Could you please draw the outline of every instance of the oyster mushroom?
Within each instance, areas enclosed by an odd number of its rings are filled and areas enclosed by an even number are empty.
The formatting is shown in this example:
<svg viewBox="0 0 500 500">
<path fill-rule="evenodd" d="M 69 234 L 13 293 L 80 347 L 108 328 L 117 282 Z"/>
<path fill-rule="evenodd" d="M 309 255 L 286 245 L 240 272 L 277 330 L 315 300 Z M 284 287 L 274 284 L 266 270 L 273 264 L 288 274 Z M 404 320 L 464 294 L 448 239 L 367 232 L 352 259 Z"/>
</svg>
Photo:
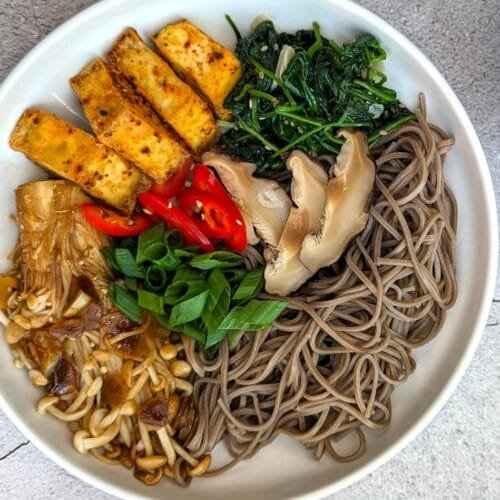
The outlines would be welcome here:
<svg viewBox="0 0 500 500">
<path fill-rule="evenodd" d="M 253 225 L 257 234 L 268 244 L 275 247 L 278 243 L 290 212 L 291 202 L 288 196 L 278 183 L 270 179 L 258 178 L 253 176 L 256 166 L 251 163 L 234 161 L 227 156 L 207 151 L 202 158 L 203 162 L 215 169 L 225 187 L 238 205 L 247 224 L 247 229 Z M 255 243 L 255 238 L 250 233 L 249 244 Z"/>
<path fill-rule="evenodd" d="M 319 233 L 312 232 L 304 238 L 300 255 L 300 259 L 304 265 L 314 272 L 321 268 L 332 264 L 338 260 L 353 237 L 363 230 L 368 220 L 367 203 L 373 189 L 375 178 L 375 165 L 368 155 L 368 147 L 366 138 L 362 133 L 349 130 L 342 130 L 339 134 L 345 137 L 346 141 L 342 147 L 334 169 L 335 177 L 329 181 L 327 188 L 326 203 L 321 230 Z"/>
<path fill-rule="evenodd" d="M 292 208 L 275 252 L 268 252 L 272 258 L 267 264 L 265 270 L 265 287 L 267 292 L 285 296 L 299 288 L 314 273 L 300 261 L 300 253 L 303 239 L 308 233 L 317 232 L 321 229 L 321 218 L 326 204 L 326 188 L 328 181 L 328 176 L 322 167 L 313 161 L 303 152 L 296 150 L 291 153 L 287 160 L 287 167 L 292 173 L 291 197 L 296 206 Z"/>
</svg>

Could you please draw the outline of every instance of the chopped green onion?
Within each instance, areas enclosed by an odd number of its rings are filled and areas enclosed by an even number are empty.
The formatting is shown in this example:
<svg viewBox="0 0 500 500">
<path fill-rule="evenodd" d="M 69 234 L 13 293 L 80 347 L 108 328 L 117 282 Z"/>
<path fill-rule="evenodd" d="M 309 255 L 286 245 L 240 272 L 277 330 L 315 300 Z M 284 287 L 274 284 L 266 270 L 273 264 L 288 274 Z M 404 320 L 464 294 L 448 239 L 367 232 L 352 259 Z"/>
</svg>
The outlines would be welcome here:
<svg viewBox="0 0 500 500">
<path fill-rule="evenodd" d="M 146 255 L 143 250 L 151 246 L 150 245 L 163 242 L 165 231 L 165 226 L 162 224 L 156 224 L 139 235 L 138 239 L 136 261 L 139 264 L 145 261 L 150 259 L 149 254 L 150 256 L 151 248 Z"/>
<path fill-rule="evenodd" d="M 152 292 L 142 289 L 137 291 L 138 297 L 138 305 L 142 308 L 160 314 L 164 314 L 164 306 L 162 297 Z"/>
<path fill-rule="evenodd" d="M 126 248 L 115 248 L 115 256 L 116 262 L 119 268 L 124 275 L 130 277 L 140 278 L 144 278 L 144 272 L 142 268 L 137 264 L 135 259 L 130 250 Z"/>
<path fill-rule="evenodd" d="M 217 251 L 209 253 L 202 254 L 195 257 L 191 260 L 190 265 L 195 268 L 203 270 L 210 270 L 219 267 L 221 268 L 236 267 L 243 262 L 243 257 L 240 255 L 233 252 L 225 251 Z"/>
<path fill-rule="evenodd" d="M 233 308 L 218 327 L 219 330 L 240 331 L 258 331 L 268 326 L 288 307 L 288 303 L 283 301 L 276 301 L 268 300 L 262 301 L 256 300 L 252 300 L 245 305 Z"/>
<path fill-rule="evenodd" d="M 262 289 L 264 282 L 264 267 L 260 267 L 250 271 L 245 277 L 236 290 L 233 296 L 233 300 L 243 300 L 247 299 L 252 298 L 259 294 Z"/>
<path fill-rule="evenodd" d="M 177 326 L 185 324 L 200 318 L 208 297 L 210 291 L 206 290 L 198 295 L 197 295 L 174 306 L 171 311 L 169 321 L 169 325 L 173 330 Z"/>
<path fill-rule="evenodd" d="M 133 296 L 115 282 L 111 282 L 108 286 L 108 295 L 113 304 L 125 314 L 130 319 L 135 322 L 139 322 L 141 319 L 141 309 Z"/>
<path fill-rule="evenodd" d="M 226 316 L 229 310 L 231 298 L 231 290 L 230 286 L 221 270 L 219 268 L 215 268 L 210 274 L 208 280 L 208 288 L 209 294 L 205 306 L 201 315 L 204 323 L 208 330 L 209 335 L 217 330 L 218 326 Z"/>
<path fill-rule="evenodd" d="M 166 285 L 167 281 L 167 276 L 165 270 L 161 267 L 157 265 L 152 265 L 147 268 L 144 282 L 147 287 L 152 290 L 156 291 L 160 291 L 164 289 Z"/>
</svg>

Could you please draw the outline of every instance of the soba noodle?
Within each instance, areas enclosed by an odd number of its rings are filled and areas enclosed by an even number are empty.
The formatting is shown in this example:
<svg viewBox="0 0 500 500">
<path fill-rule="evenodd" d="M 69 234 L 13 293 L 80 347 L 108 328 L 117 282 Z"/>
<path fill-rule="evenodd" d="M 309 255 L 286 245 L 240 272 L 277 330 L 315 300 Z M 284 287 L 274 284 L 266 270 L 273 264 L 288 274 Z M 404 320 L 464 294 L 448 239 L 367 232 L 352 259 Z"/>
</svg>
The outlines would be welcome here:
<svg viewBox="0 0 500 500">
<path fill-rule="evenodd" d="M 430 341 L 440 329 L 447 309 L 453 305 L 457 291 L 454 271 L 456 214 L 455 201 L 443 178 L 443 161 L 453 142 L 441 129 L 426 122 L 425 103 L 422 97 L 418 122 L 411 122 L 387 134 L 372 153 L 377 165 L 376 183 L 367 227 L 351 244 L 343 260 L 330 268 L 322 270 L 295 295 L 287 298 L 290 308 L 271 328 L 259 333 L 243 333 L 231 346 L 224 341 L 216 358 L 208 360 L 191 342 L 187 349 L 187 358 L 199 376 L 194 383 L 193 399 L 199 413 L 198 429 L 188 445 L 195 457 L 209 454 L 220 441 L 224 442 L 233 458 L 227 464 L 207 474 L 218 474 L 256 453 L 280 434 L 290 436 L 312 449 L 317 460 L 326 453 L 338 461 L 354 460 L 363 454 L 366 446 L 363 427 L 382 430 L 391 420 L 391 395 L 394 389 L 405 381 L 416 367 L 410 351 Z M 358 443 L 350 453 L 340 455 L 337 442 L 348 435 L 357 435 Z M 263 263 L 261 253 L 251 248 L 246 255 L 250 267 Z"/>
</svg>

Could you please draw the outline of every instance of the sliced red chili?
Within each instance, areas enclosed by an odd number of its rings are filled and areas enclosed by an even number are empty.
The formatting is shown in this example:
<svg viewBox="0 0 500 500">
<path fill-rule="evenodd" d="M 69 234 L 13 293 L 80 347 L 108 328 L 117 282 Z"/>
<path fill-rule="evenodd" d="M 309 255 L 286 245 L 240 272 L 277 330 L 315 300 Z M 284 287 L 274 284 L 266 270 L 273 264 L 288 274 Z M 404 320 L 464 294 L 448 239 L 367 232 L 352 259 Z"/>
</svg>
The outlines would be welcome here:
<svg viewBox="0 0 500 500">
<path fill-rule="evenodd" d="M 183 163 L 165 182 L 161 183 L 155 184 L 150 188 L 150 192 L 161 196 L 167 199 L 171 198 L 175 196 L 184 189 L 187 180 L 194 160 L 190 157 L 183 162 Z"/>
<path fill-rule="evenodd" d="M 204 233 L 211 238 L 226 239 L 230 237 L 236 223 L 235 219 L 223 201 L 210 194 L 189 188 L 185 190 L 178 195 L 179 206 L 194 218 L 197 224 Z"/>
<path fill-rule="evenodd" d="M 160 196 L 156 194 L 147 192 L 139 194 L 139 201 L 142 207 L 161 217 L 170 227 L 178 229 L 183 235 L 188 245 L 196 245 L 200 246 L 201 250 L 205 252 L 209 252 L 214 251 L 215 247 L 205 234 L 200 229 L 191 217 L 182 210 Z"/>
<path fill-rule="evenodd" d="M 126 216 L 119 214 L 113 210 L 102 205 L 94 203 L 86 203 L 81 205 L 81 210 L 88 223 L 100 231 L 115 237 L 128 237 L 137 236 L 152 225 L 153 221 L 145 214 L 137 214 Z"/>
<path fill-rule="evenodd" d="M 230 235 L 226 242 L 230 248 L 238 252 L 244 251 L 247 245 L 247 241 L 246 230 L 244 220 L 237 206 L 210 168 L 202 164 L 196 164 L 193 170 L 192 184 L 194 189 L 210 194 L 223 204 L 226 210 L 233 216 L 235 223 Z"/>
<path fill-rule="evenodd" d="M 230 237 L 226 241 L 227 245 L 236 252 L 244 252 L 247 246 L 247 235 L 244 223 L 243 222 L 241 226 L 237 225 L 235 229 L 232 233 Z"/>
<path fill-rule="evenodd" d="M 210 168 L 202 164 L 196 164 L 193 170 L 193 176 L 192 180 L 193 188 L 203 192 L 209 193 L 219 199 L 223 200 L 229 210 L 231 210 L 235 218 L 242 218 L 239 209 L 224 187 L 217 178 Z"/>
</svg>

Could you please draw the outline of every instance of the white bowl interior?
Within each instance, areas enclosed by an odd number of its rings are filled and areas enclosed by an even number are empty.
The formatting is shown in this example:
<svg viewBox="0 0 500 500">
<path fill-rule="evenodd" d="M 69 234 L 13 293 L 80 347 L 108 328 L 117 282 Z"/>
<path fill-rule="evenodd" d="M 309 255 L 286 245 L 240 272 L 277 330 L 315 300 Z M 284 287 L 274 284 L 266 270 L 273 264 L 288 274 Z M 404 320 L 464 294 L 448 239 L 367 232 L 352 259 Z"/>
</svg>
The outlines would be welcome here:
<svg viewBox="0 0 500 500">
<path fill-rule="evenodd" d="M 60 421 L 36 414 L 35 403 L 41 395 L 30 383 L 26 373 L 15 369 L 7 345 L 0 349 L 0 402 L 15 424 L 48 455 L 75 475 L 117 495 L 189 498 L 202 496 L 207 500 L 221 498 L 281 498 L 333 491 L 365 475 L 400 449 L 426 425 L 448 397 L 469 361 L 485 321 L 494 276 L 496 234 L 493 196 L 486 164 L 476 136 L 459 102 L 437 71 L 404 37 L 378 18 L 356 5 L 340 0 L 256 0 L 236 3 L 229 0 L 168 2 L 161 1 L 110 0 L 97 4 L 56 31 L 22 62 L 0 90 L 0 171 L 2 177 L 0 203 L 0 273 L 10 267 L 8 256 L 16 242 L 17 230 L 10 217 L 13 212 L 13 190 L 20 183 L 43 177 L 43 173 L 21 155 L 10 150 L 8 143 L 10 132 L 22 111 L 29 106 L 39 106 L 56 113 L 79 126 L 86 126 L 76 99 L 67 81 L 94 57 L 105 54 L 115 37 L 127 26 L 135 26 L 146 38 L 167 23 L 185 17 L 228 46 L 234 46 L 234 37 L 223 16 L 227 11 L 244 33 L 256 15 L 264 14 L 275 20 L 282 29 L 289 31 L 309 27 L 314 20 L 319 21 L 324 34 L 342 42 L 364 32 L 374 33 L 390 53 L 386 67 L 390 84 L 409 107 L 416 107 L 419 91 L 426 94 L 430 118 L 455 137 L 456 143 L 446 162 L 446 178 L 459 202 L 457 257 L 459 292 L 457 304 L 448 314 L 441 332 L 431 344 L 414 352 L 418 367 L 411 379 L 393 394 L 393 420 L 385 432 L 369 433 L 367 452 L 359 461 L 339 465 L 326 458 L 318 463 L 302 446 L 282 437 L 254 457 L 220 477 L 196 481 L 186 490 L 165 481 L 151 489 L 136 481 L 128 470 L 101 464 L 92 457 L 79 455 L 70 444 L 70 433 Z"/>
</svg>

